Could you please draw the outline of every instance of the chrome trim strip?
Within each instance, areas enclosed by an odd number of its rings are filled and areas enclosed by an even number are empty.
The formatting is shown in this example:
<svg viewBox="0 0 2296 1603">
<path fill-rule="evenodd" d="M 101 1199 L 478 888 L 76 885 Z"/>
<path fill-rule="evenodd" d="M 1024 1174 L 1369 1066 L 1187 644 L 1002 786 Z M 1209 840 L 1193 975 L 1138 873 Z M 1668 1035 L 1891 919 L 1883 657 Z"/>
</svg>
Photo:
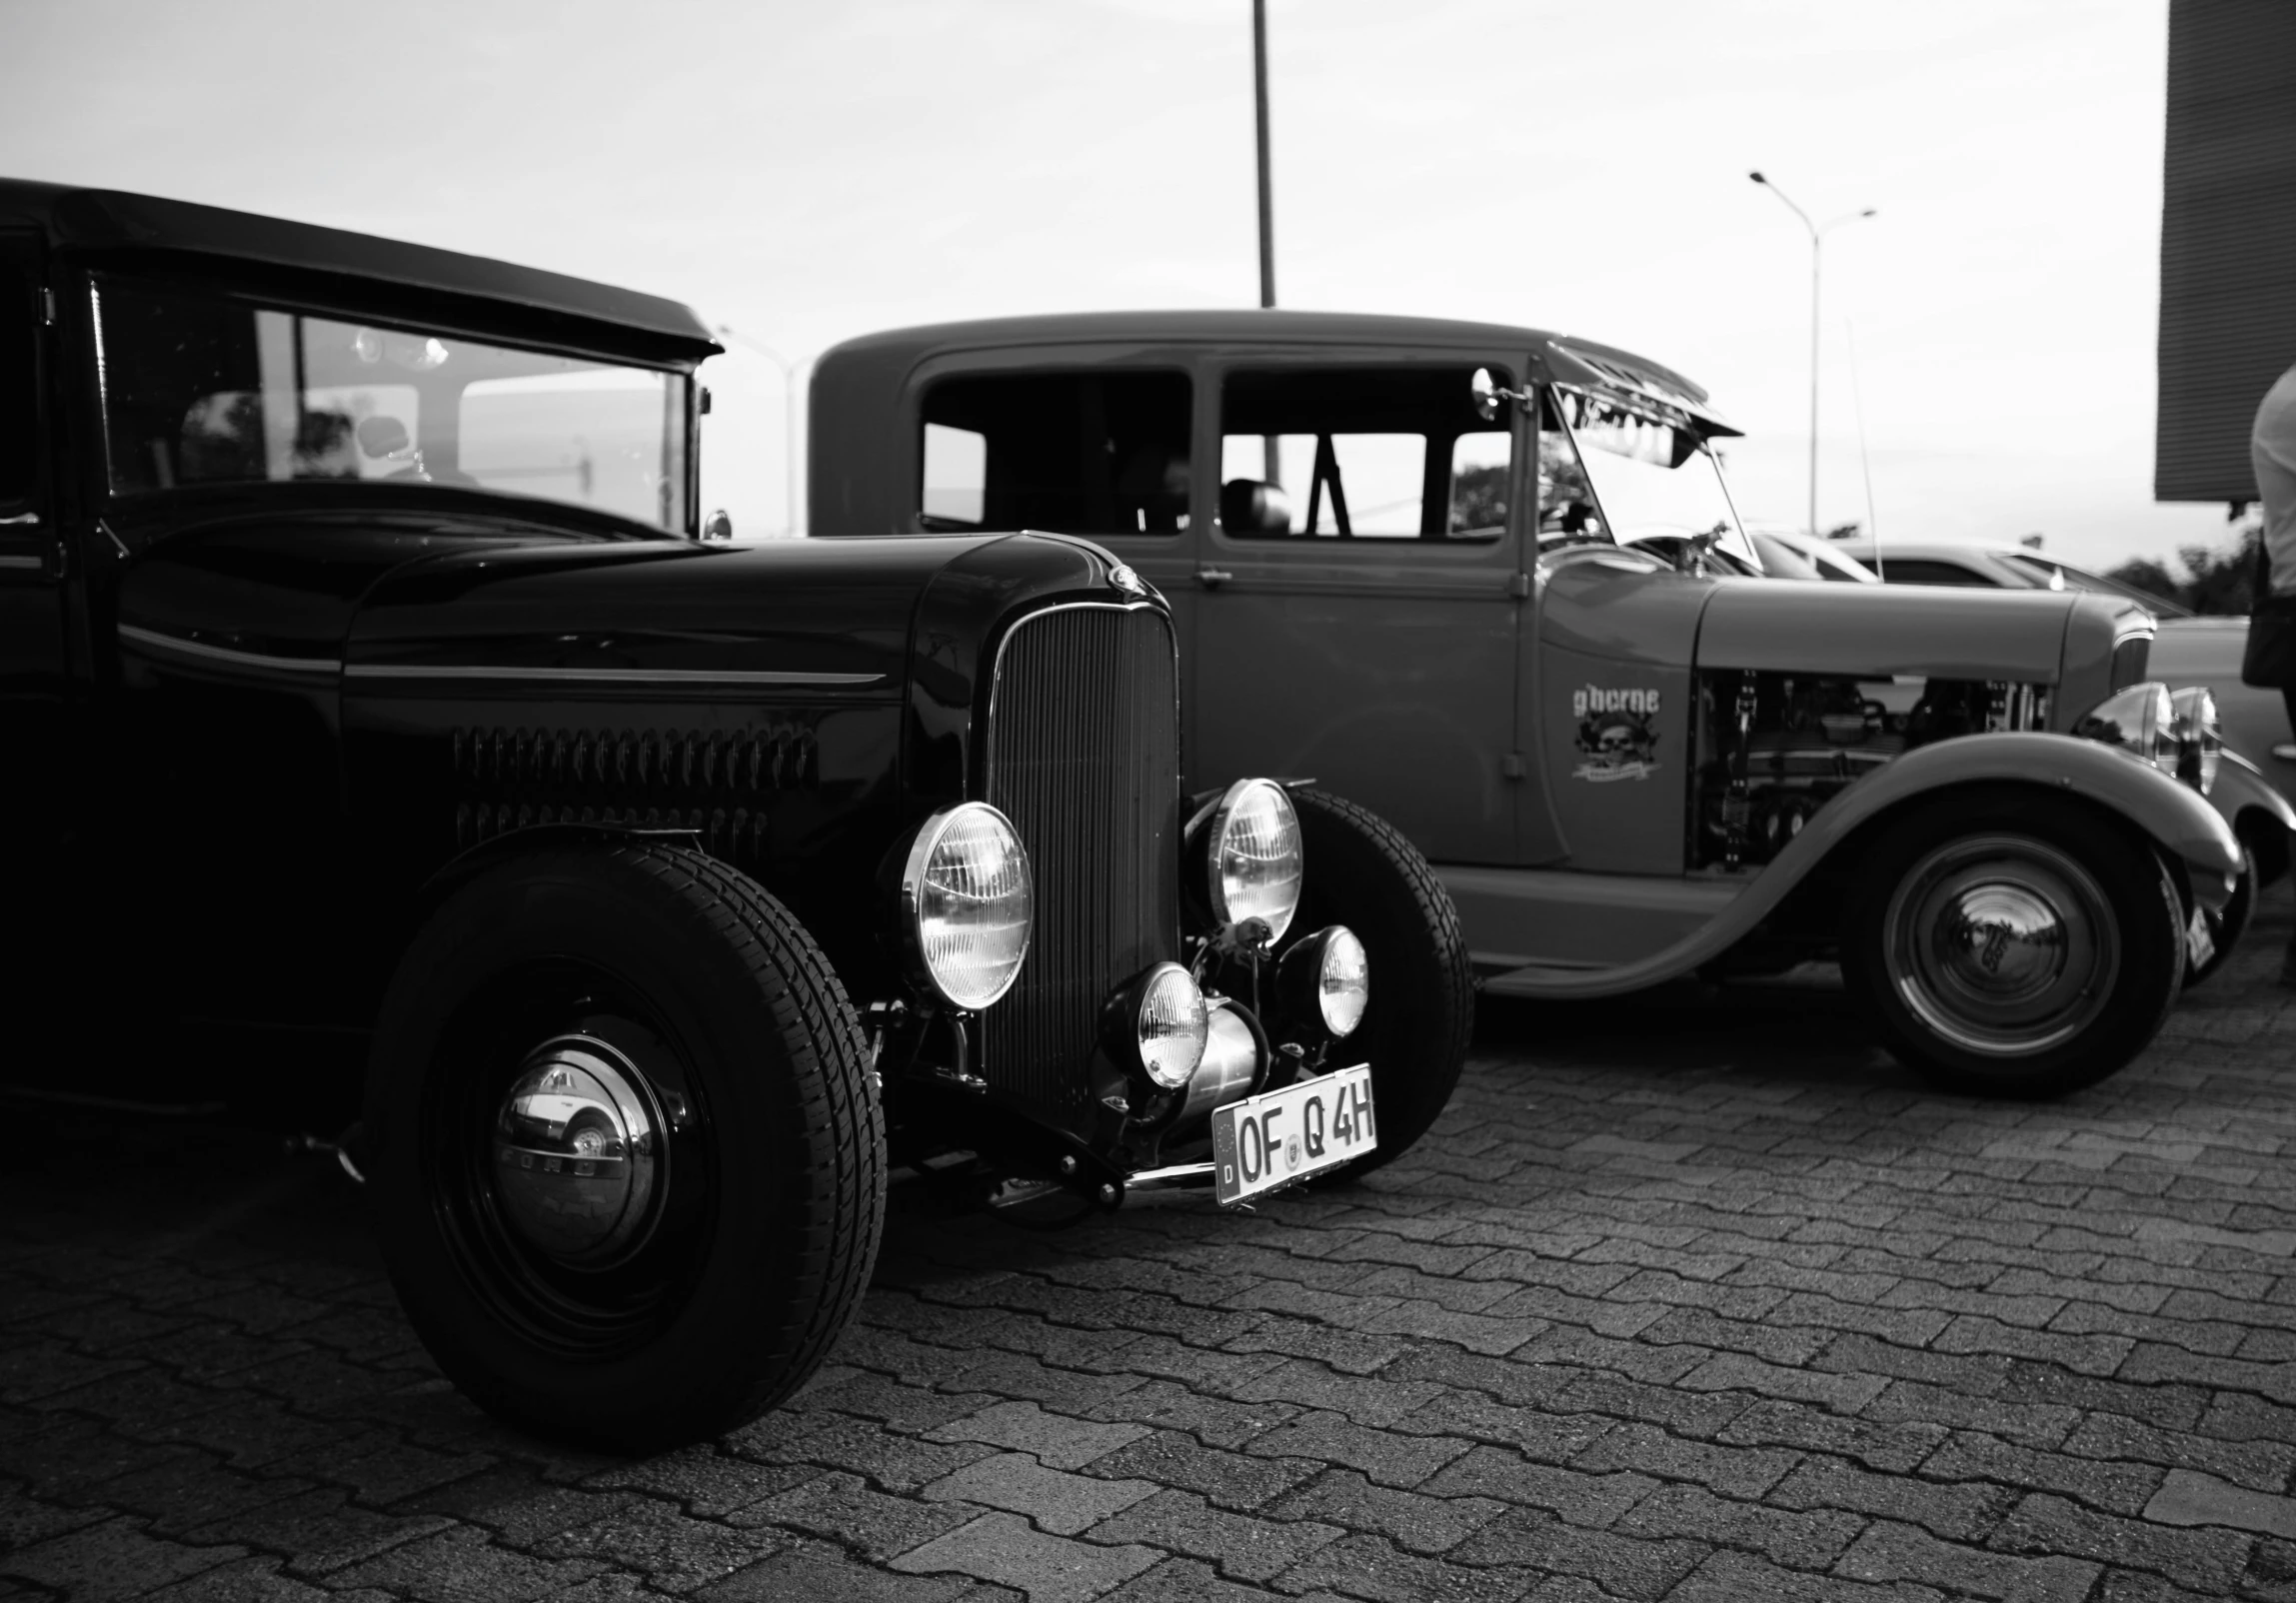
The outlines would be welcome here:
<svg viewBox="0 0 2296 1603">
<path fill-rule="evenodd" d="M 147 630 L 136 626 L 122 624 L 117 626 L 118 635 L 144 646 L 198 660 L 236 667 L 313 676 L 337 676 L 344 671 L 341 660 L 288 658 L 233 650 Z"/>
<path fill-rule="evenodd" d="M 0 557 L 0 570 L 17 571 L 38 571 L 44 568 L 44 559 L 38 556 L 26 556 L 9 555 Z"/>
<path fill-rule="evenodd" d="M 849 674 L 814 672 L 641 669 L 599 669 L 544 667 L 488 667 L 469 665 L 413 665 L 352 663 L 344 671 L 348 678 L 390 681 L 504 682 L 557 684 L 578 683 L 692 687 L 815 686 L 859 686 L 875 684 L 887 678 L 882 674 Z"/>
<path fill-rule="evenodd" d="M 1139 1191 L 1209 1188 L 1215 1184 L 1214 1164 L 1207 1161 L 1178 1164 L 1136 1172 L 1126 1177 L 1127 1190 Z"/>
</svg>

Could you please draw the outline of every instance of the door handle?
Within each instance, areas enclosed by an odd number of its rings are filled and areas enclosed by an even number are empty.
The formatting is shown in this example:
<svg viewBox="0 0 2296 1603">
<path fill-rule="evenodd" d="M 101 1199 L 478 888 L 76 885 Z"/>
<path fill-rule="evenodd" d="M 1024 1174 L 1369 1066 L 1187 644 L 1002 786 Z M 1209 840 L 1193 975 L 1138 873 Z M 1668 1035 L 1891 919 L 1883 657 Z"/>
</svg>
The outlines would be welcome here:
<svg viewBox="0 0 2296 1603">
<path fill-rule="evenodd" d="M 0 517 L 0 527 L 39 527 L 42 521 L 40 514 L 36 512 L 27 512 L 16 515 Z"/>
<path fill-rule="evenodd" d="M 1199 568 L 1195 574 L 1200 585 L 1207 589 L 1216 589 L 1222 584 L 1232 579 L 1233 575 L 1228 571 L 1210 568 Z"/>
</svg>

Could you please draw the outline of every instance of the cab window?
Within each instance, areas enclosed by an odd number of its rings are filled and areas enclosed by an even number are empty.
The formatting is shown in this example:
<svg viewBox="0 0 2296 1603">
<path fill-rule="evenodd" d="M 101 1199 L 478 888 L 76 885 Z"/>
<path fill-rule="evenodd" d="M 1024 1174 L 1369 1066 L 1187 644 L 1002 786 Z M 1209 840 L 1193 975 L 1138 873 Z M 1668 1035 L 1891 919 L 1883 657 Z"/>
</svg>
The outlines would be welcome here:
<svg viewBox="0 0 2296 1603">
<path fill-rule="evenodd" d="M 1227 375 L 1221 391 L 1220 523 L 1230 539 L 1495 540 L 1506 527 L 1511 441 L 1506 430 L 1480 419 L 1472 409 L 1471 365 L 1351 369 L 1320 366 L 1240 370 Z"/>
<path fill-rule="evenodd" d="M 21 267 L 0 263 L 0 513 L 16 513 L 32 505 L 37 483 L 38 397 L 35 360 L 38 319 L 35 312 L 33 282 Z"/>
<path fill-rule="evenodd" d="M 686 530 L 690 381 L 678 374 L 487 344 L 452 333 L 333 319 L 212 293 L 107 276 L 97 280 L 96 310 L 109 476 L 113 494 L 127 496 L 216 483 L 388 480 L 538 498 L 594 509 L 674 532 Z"/>
<path fill-rule="evenodd" d="M 932 530 L 1029 529 L 1090 536 L 1174 534 L 1189 527 L 1191 382 L 1182 371 L 1151 371 L 976 375 L 944 379 L 927 389 L 921 402 L 919 522 Z"/>
</svg>

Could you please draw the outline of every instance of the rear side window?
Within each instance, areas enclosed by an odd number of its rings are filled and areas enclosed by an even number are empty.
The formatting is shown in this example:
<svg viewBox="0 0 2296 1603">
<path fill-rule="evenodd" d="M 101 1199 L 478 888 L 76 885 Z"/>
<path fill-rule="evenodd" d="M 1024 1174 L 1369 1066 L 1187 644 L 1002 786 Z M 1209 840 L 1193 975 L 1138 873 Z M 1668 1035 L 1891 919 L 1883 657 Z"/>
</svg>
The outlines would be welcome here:
<svg viewBox="0 0 2296 1603">
<path fill-rule="evenodd" d="M 927 529 L 1033 529 L 1080 535 L 1171 534 L 1188 527 L 1192 483 L 1189 450 L 1192 404 L 1191 380 L 1183 372 L 1150 370 L 1058 374 L 1000 374 L 945 379 L 926 390 L 921 407 L 921 522 Z"/>
<path fill-rule="evenodd" d="M 0 262 L 0 510 L 14 510 L 29 505 L 36 491 L 38 399 L 35 358 L 37 321 L 32 280 L 21 267 Z"/>
<path fill-rule="evenodd" d="M 1230 539 L 1344 538 L 1456 540 L 1494 540 L 1504 532 L 1512 440 L 1505 428 L 1480 419 L 1472 409 L 1471 367 L 1303 368 L 1239 370 L 1225 378 L 1221 395 L 1220 527 Z"/>
</svg>

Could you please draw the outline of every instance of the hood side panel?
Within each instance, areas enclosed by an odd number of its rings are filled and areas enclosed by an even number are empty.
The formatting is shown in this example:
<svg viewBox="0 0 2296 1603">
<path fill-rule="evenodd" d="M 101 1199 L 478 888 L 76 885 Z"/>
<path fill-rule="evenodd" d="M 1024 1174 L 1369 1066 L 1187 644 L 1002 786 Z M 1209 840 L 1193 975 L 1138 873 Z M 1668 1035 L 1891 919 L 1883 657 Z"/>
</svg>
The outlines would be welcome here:
<svg viewBox="0 0 2296 1603">
<path fill-rule="evenodd" d="M 1851 586 L 1811 581 L 1750 580 L 1721 583 L 1704 615 L 1699 641 L 1698 666 L 1843 676 L 1915 675 L 1943 679 L 2057 684 L 2067 616 L 2076 598 L 2047 592 L 1994 592 L 1912 586 Z"/>
</svg>

